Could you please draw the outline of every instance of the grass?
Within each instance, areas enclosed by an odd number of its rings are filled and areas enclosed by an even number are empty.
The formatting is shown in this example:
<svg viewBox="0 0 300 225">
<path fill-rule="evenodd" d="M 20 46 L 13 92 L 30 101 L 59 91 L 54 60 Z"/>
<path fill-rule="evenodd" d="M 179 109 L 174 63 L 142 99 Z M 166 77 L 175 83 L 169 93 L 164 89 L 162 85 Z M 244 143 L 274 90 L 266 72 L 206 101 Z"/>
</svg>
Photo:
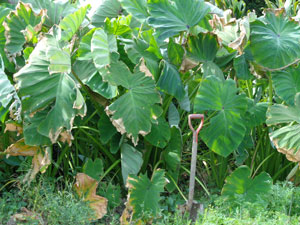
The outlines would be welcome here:
<svg viewBox="0 0 300 225">
<path fill-rule="evenodd" d="M 35 182 L 30 185 L 17 185 L 12 189 L 1 194 L 0 205 L 0 224 L 7 224 L 15 213 L 29 212 L 30 216 L 27 215 L 26 220 L 22 221 L 16 224 L 35 224 L 64 225 L 72 224 L 81 225 L 119 224 L 119 217 L 123 209 L 123 203 L 120 188 L 111 184 L 104 186 L 98 190 L 98 193 L 108 198 L 110 202 L 107 215 L 103 219 L 93 222 L 88 219 L 93 215 L 87 204 L 77 198 L 70 183 L 56 183 L 50 180 L 40 177 L 38 182 Z M 285 182 L 273 185 L 272 191 L 258 202 L 250 203 L 236 201 L 230 202 L 220 196 L 214 195 L 213 199 L 204 201 L 205 206 L 205 210 L 204 214 L 200 215 L 195 224 L 202 225 L 225 224 L 223 225 L 266 224 L 274 225 L 299 224 L 300 220 L 300 187 L 295 187 L 290 183 Z M 162 197 L 160 217 L 152 221 L 152 224 L 163 225 L 167 224 L 172 225 L 192 224 L 188 217 L 187 212 L 183 213 L 178 210 L 178 205 L 183 203 L 179 194 L 170 194 L 172 195 Z M 103 190 L 107 188 L 106 192 Z"/>
</svg>

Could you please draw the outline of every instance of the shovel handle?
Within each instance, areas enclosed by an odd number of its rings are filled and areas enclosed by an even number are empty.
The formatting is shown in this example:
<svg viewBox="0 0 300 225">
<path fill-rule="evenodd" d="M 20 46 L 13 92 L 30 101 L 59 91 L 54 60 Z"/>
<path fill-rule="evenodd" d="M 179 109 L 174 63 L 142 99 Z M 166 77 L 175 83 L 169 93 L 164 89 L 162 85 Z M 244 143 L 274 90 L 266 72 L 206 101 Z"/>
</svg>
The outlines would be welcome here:
<svg viewBox="0 0 300 225">
<path fill-rule="evenodd" d="M 204 122 L 204 115 L 202 114 L 190 114 L 188 117 L 188 122 L 189 126 L 192 131 L 194 136 L 196 136 L 196 140 L 195 140 L 198 144 L 198 135 L 203 126 Z M 192 125 L 192 120 L 196 120 L 194 119 L 201 119 L 201 121 L 197 129 L 195 130 L 193 126 Z"/>
</svg>

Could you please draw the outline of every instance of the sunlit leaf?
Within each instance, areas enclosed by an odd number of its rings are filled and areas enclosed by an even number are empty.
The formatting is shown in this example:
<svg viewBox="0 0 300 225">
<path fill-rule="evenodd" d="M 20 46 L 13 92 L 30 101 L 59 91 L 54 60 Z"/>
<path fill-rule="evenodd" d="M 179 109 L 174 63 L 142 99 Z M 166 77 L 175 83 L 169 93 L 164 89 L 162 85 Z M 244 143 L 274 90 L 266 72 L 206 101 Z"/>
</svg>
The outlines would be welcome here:
<svg viewBox="0 0 300 225">
<path fill-rule="evenodd" d="M 149 25 L 155 28 L 157 33 L 159 36 L 159 41 L 163 41 L 167 38 L 171 37 L 178 34 L 183 31 L 189 31 L 190 27 L 194 26 L 200 22 L 203 18 L 209 11 L 209 7 L 201 0 L 193 1 L 195 0 L 184 0 L 186 1 L 178 0 L 173 0 L 173 4 L 168 0 L 148 0 L 148 7 L 150 11 L 150 16 L 148 20 Z"/>
<path fill-rule="evenodd" d="M 149 133 L 151 129 L 151 107 L 155 104 L 160 102 L 160 98 L 159 95 L 155 89 L 154 82 L 152 78 L 148 77 L 143 73 L 139 72 L 132 74 L 129 70 L 125 64 L 120 61 L 117 61 L 112 63 L 108 69 L 107 74 L 104 79 L 109 76 L 109 79 L 114 82 L 115 85 L 120 85 L 127 89 L 128 91 L 111 104 L 106 110 L 106 113 L 111 116 L 111 119 L 114 125 L 117 129 L 122 134 L 126 132 L 127 136 L 132 139 L 133 143 L 136 145 L 138 141 L 138 135 L 140 134 L 145 135 Z"/>
<path fill-rule="evenodd" d="M 245 112 L 247 108 L 247 100 L 244 94 L 238 95 L 238 91 L 233 80 L 227 80 L 223 82 L 218 78 L 214 76 L 210 76 L 203 81 L 196 97 L 194 111 L 199 113 L 207 110 L 218 113 L 210 121 L 209 126 L 204 128 L 200 133 L 201 137 L 208 147 L 215 152 L 225 157 L 226 157 L 236 149 L 243 140 L 246 130 L 245 126 L 241 117 Z"/>
<path fill-rule="evenodd" d="M 292 63 L 300 58 L 300 48 L 299 44 L 300 38 L 300 27 L 298 23 L 289 20 L 283 13 L 276 16 L 273 12 L 269 12 L 262 18 L 257 20 L 251 24 L 251 30 L 250 45 L 253 56 L 256 62 L 264 67 L 271 69 L 275 69 L 283 67 Z"/>
<path fill-rule="evenodd" d="M 36 32 L 40 31 L 43 21 L 44 23 L 45 12 L 43 9 L 38 15 L 33 12 L 29 4 L 25 4 L 20 1 L 16 8 L 16 10 L 11 12 L 8 16 L 4 24 L 5 28 L 6 44 L 6 49 L 11 53 L 16 53 L 22 50 L 23 46 L 26 42 L 25 36 L 27 32 L 26 29 L 29 26 L 33 27 Z"/>
<path fill-rule="evenodd" d="M 226 196 L 230 199 L 236 199 L 237 197 L 241 198 L 245 201 L 254 202 L 264 195 L 266 195 L 271 189 L 272 184 L 272 180 L 270 176 L 265 172 L 263 172 L 257 176 L 253 180 L 250 176 L 251 170 L 246 166 L 241 166 L 234 171 L 231 175 L 226 178 L 225 182 L 226 182 L 222 190 L 222 196 Z"/>
<path fill-rule="evenodd" d="M 72 123 L 76 115 L 84 116 L 85 114 L 86 108 L 84 100 L 75 82 L 68 73 L 58 73 L 50 74 L 49 69 L 51 62 L 47 57 L 47 53 L 49 46 L 57 46 L 57 40 L 53 35 L 47 34 L 38 44 L 30 56 L 28 63 L 16 74 L 14 76 L 17 83 L 18 90 L 18 94 L 23 97 L 22 102 L 23 111 L 31 117 L 46 107 L 49 107 L 47 113 L 42 114 L 44 118 L 39 119 L 39 124 L 35 124 L 38 133 L 46 137 L 49 137 L 54 144 L 56 142 L 61 132 L 65 129 L 71 136 Z M 58 48 L 53 51 L 60 51 Z"/>
<path fill-rule="evenodd" d="M 95 31 L 91 40 L 91 47 L 92 57 L 95 65 L 98 70 L 99 70 L 108 65 L 111 63 L 111 59 L 110 54 L 113 52 L 117 52 L 117 44 L 116 39 L 113 35 L 109 35 L 102 29 L 100 28 Z"/>
<path fill-rule="evenodd" d="M 128 13 L 132 14 L 135 18 L 141 22 L 146 21 L 144 20 L 148 17 L 147 6 L 147 1 L 145 0 L 120 0 L 120 2 L 123 7 Z"/>
<path fill-rule="evenodd" d="M 124 210 L 120 219 L 121 224 L 143 224 L 143 221 L 146 221 L 150 219 L 154 216 L 159 212 L 159 201 L 161 200 L 160 193 L 163 192 L 165 184 L 164 171 L 162 170 L 156 170 L 153 174 L 151 180 L 146 175 L 142 175 L 138 177 L 134 176 L 130 176 L 127 187 L 129 187 L 129 192 L 128 196 L 125 210 Z"/>
<path fill-rule="evenodd" d="M 118 16 L 119 14 L 121 9 L 121 5 L 119 1 L 117 0 L 103 0 L 93 14 L 91 18 L 91 23 L 96 27 L 100 27 L 104 25 L 104 22 L 106 18 L 114 18 Z"/>
<path fill-rule="evenodd" d="M 67 16 L 60 22 L 59 26 L 63 31 L 62 36 L 62 40 L 69 41 L 72 37 L 77 31 L 82 23 L 85 17 L 87 12 L 90 7 L 90 5 L 88 5 L 86 6 L 81 8 L 75 12 Z"/>
</svg>

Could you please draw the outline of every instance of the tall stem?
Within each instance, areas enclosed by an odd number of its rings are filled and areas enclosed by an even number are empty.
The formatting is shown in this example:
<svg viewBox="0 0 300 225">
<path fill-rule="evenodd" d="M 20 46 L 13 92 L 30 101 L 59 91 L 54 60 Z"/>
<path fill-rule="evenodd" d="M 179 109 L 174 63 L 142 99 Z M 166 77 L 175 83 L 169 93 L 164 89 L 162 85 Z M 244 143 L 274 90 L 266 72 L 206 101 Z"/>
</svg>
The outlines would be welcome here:
<svg viewBox="0 0 300 225">
<path fill-rule="evenodd" d="M 273 86 L 272 81 L 271 74 L 272 73 L 268 72 L 269 82 L 269 106 L 272 106 L 273 100 Z"/>
</svg>

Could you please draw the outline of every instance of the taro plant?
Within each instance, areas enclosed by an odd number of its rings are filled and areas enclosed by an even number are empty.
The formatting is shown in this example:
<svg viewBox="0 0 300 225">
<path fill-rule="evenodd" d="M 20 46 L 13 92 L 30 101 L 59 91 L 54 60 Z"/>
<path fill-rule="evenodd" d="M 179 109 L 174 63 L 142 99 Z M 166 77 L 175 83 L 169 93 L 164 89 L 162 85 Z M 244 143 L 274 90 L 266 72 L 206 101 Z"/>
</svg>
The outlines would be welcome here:
<svg viewBox="0 0 300 225">
<path fill-rule="evenodd" d="M 96 184 L 106 179 L 110 173 L 123 188 L 129 182 L 129 201 L 124 222 L 136 220 L 144 206 L 148 214 L 158 214 L 159 193 L 163 191 L 165 176 L 170 182 L 165 186 L 168 191 L 178 190 L 185 197 L 178 185 L 180 174 L 189 170 L 184 161 L 189 161 L 190 154 L 184 149 L 191 137 L 187 124 L 187 115 L 192 112 L 203 113 L 206 119 L 200 137 L 202 141 L 198 159 L 205 162 L 206 170 L 211 180 L 197 181 L 208 192 L 203 183 L 214 181 L 221 188 L 227 175 L 238 166 L 245 164 L 249 167 L 243 177 L 248 183 L 255 182 L 248 179 L 263 171 L 268 172 L 275 180 L 286 176 L 293 165 L 274 149 L 283 149 L 294 157 L 299 147 L 296 133 L 299 81 L 297 70 L 299 59 L 300 28 L 295 14 L 297 7 L 282 9 L 268 9 L 260 18 L 253 12 L 246 14 L 243 1 L 222 1 L 216 1 L 219 6 L 232 7 L 233 11 L 220 9 L 211 3 L 201 0 L 106 0 L 97 2 L 81 1 L 24 0 L 14 4 L 0 4 L 0 52 L 1 56 L 0 79 L 0 102 L 1 136 L 5 137 L 5 147 L 12 144 L 7 150 L 1 148 L 1 155 L 22 156 L 33 156 L 33 173 L 28 174 L 31 179 L 39 169 L 51 176 L 64 175 L 65 177 L 77 175 L 89 182 L 81 182 L 89 196 L 101 199 L 95 194 Z M 144 188 L 156 194 L 151 204 L 138 199 Z M 269 107 L 267 125 L 276 125 L 269 139 L 270 128 L 266 126 L 266 113 Z M 266 179 L 256 185 L 269 181 L 269 177 L 259 175 L 257 179 Z M 289 113 L 289 118 L 281 119 L 284 113 Z M 144 215 L 144 221 L 152 220 L 148 215 Z M 96 217 L 104 216 L 104 208 Z M 14 132 L 13 138 L 9 137 L 8 131 Z M 244 170 L 239 168 L 232 177 Z"/>
</svg>

